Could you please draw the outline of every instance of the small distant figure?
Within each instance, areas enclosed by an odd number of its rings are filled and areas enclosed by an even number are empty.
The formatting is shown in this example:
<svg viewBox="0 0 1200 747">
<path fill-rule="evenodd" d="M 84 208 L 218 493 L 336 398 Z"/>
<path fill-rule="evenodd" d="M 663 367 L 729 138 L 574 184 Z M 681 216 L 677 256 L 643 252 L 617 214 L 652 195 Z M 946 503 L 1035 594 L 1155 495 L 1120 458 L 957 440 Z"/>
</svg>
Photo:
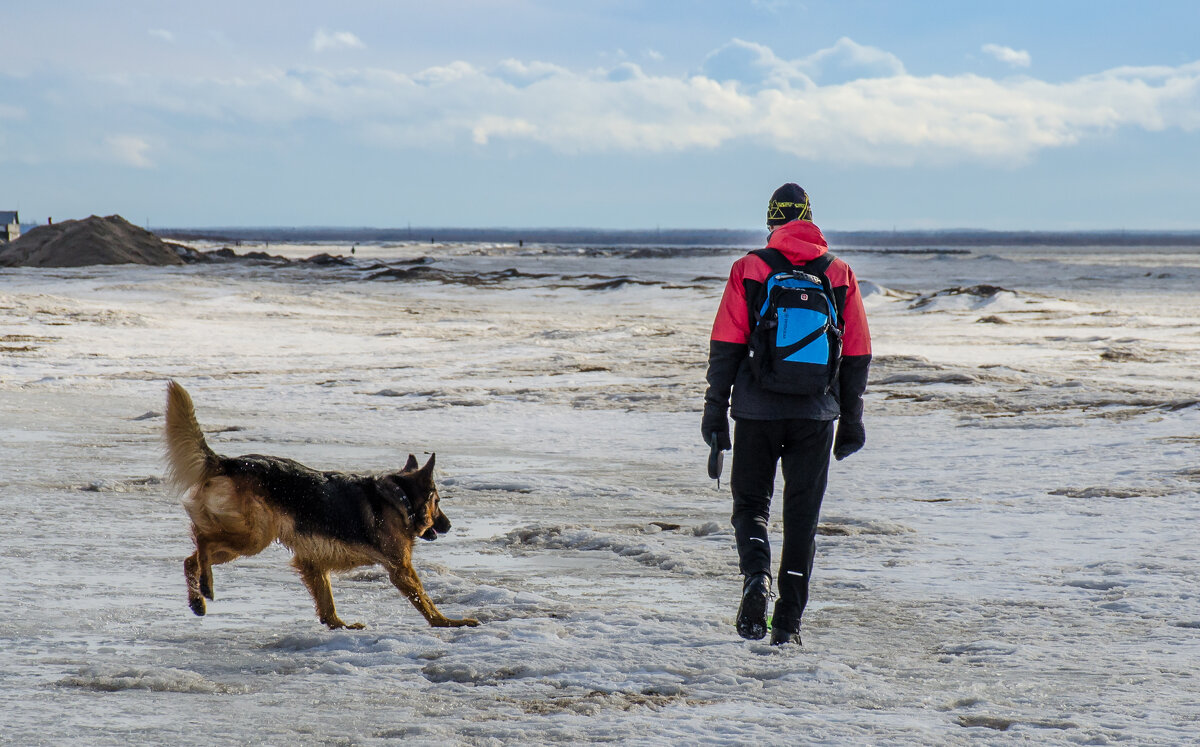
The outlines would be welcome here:
<svg viewBox="0 0 1200 747">
<path fill-rule="evenodd" d="M 742 637 L 754 640 L 767 636 L 767 607 L 772 585 L 768 523 L 777 463 L 783 460 L 783 541 L 770 644 L 800 644 L 800 621 L 808 600 L 820 508 L 826 487 L 831 445 L 838 461 L 864 447 L 863 399 L 871 356 L 869 329 L 857 281 L 848 264 L 828 252 L 827 242 L 814 222 L 808 194 L 793 182 L 777 189 L 768 202 L 768 248 L 751 252 L 734 263 L 712 328 L 702 431 L 706 445 L 724 450 L 731 449 L 728 415 L 731 403 L 736 426 L 732 441 L 732 522 L 744 584 L 735 626 Z"/>
<path fill-rule="evenodd" d="M 351 253 L 353 256 L 356 252 L 356 246 L 352 246 Z"/>
<path fill-rule="evenodd" d="M 523 239 L 520 239 L 519 242 L 519 247 L 523 247 Z"/>
</svg>

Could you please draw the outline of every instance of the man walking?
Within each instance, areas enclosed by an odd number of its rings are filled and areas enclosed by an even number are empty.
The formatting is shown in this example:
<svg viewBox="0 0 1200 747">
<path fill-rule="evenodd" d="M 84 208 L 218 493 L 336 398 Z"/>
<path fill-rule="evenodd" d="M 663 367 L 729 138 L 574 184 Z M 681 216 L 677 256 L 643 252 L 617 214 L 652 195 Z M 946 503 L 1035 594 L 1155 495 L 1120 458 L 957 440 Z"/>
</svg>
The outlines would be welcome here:
<svg viewBox="0 0 1200 747">
<path fill-rule="evenodd" d="M 732 414 L 737 424 L 733 435 L 732 520 L 744 583 L 737 619 L 738 634 L 747 639 L 762 639 L 767 633 L 766 612 L 772 584 L 768 521 L 777 462 L 783 461 L 783 541 L 771 635 L 771 644 L 800 643 L 800 623 L 807 601 L 819 512 L 827 482 L 830 448 L 838 461 L 861 449 L 865 442 L 862 401 L 871 357 L 870 336 L 857 280 L 847 264 L 829 254 L 826 240 L 814 222 L 808 194 L 791 182 L 778 188 L 769 200 L 767 222 L 770 233 L 766 249 L 751 253 L 734 262 L 712 329 L 702 432 L 706 443 L 730 449 L 728 413 L 732 391 Z"/>
</svg>

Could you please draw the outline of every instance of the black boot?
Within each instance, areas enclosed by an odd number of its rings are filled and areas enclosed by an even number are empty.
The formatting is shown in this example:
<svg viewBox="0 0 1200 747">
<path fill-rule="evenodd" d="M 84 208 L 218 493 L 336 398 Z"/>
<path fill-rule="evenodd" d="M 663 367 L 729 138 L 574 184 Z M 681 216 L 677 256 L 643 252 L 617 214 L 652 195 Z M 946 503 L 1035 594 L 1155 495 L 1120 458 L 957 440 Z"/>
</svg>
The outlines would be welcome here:
<svg viewBox="0 0 1200 747">
<path fill-rule="evenodd" d="M 798 617 L 790 611 L 782 598 L 776 605 L 772 618 L 771 635 L 770 645 L 782 645 L 792 643 L 802 645 L 800 634 L 800 623 Z"/>
<path fill-rule="evenodd" d="M 742 599 L 739 607 L 736 624 L 737 630 L 741 637 L 751 640 L 759 640 L 765 637 L 767 632 L 766 613 L 771 586 L 771 576 L 766 573 L 756 573 L 747 577 L 744 583 Z"/>
<path fill-rule="evenodd" d="M 801 637 L 799 630 L 792 631 L 778 626 L 772 626 L 770 645 L 782 645 L 792 643 L 802 647 Z"/>
</svg>

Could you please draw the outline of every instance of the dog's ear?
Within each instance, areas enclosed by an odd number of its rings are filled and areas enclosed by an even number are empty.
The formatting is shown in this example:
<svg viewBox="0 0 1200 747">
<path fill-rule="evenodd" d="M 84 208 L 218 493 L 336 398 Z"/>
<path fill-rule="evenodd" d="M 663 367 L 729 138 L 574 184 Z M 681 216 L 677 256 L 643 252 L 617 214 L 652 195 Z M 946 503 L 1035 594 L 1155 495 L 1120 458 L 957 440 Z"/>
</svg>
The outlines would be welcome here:
<svg viewBox="0 0 1200 747">
<path fill-rule="evenodd" d="M 416 470 L 419 466 L 415 455 L 410 453 L 407 461 L 402 471 L 404 472 L 408 472 Z"/>
<path fill-rule="evenodd" d="M 423 477 L 432 481 L 432 477 L 435 461 L 436 454 L 431 454 L 430 458 L 424 466 L 420 470 L 419 474 L 423 476 Z"/>
</svg>

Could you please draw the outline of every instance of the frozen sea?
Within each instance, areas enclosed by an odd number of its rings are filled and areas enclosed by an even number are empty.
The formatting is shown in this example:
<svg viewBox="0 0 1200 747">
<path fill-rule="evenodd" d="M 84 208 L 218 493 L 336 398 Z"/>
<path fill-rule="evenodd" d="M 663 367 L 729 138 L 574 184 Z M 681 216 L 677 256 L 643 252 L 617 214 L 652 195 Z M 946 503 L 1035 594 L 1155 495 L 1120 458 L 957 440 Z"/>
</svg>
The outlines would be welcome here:
<svg viewBox="0 0 1200 747">
<path fill-rule="evenodd" d="M 832 466 L 802 649 L 740 640 L 732 624 L 740 591 L 726 489 L 707 480 L 699 424 L 709 327 L 729 266 L 742 249 L 670 251 L 485 244 L 360 244 L 350 265 L 258 264 L 0 270 L 0 742 L 15 744 L 502 744 L 614 742 L 624 744 L 1188 744 L 1200 736 L 1200 252 L 1178 248 L 1032 247 L 901 253 L 835 246 L 861 280 L 875 343 L 863 452 Z M 444 538 L 417 546 L 414 560 L 429 592 L 446 615 L 479 617 L 478 629 L 432 630 L 375 567 L 336 576 L 333 591 L 343 618 L 368 624 L 364 631 L 326 631 L 281 547 L 217 568 L 208 617 L 193 617 L 186 604 L 181 562 L 192 551 L 185 514 L 163 485 L 160 436 L 165 382 L 174 377 L 190 390 L 210 444 L 222 454 L 274 453 L 324 469 L 398 469 L 409 453 L 436 452 L 444 508 L 456 527 Z M 350 253 L 346 245 L 270 246 L 289 257 Z"/>
</svg>

